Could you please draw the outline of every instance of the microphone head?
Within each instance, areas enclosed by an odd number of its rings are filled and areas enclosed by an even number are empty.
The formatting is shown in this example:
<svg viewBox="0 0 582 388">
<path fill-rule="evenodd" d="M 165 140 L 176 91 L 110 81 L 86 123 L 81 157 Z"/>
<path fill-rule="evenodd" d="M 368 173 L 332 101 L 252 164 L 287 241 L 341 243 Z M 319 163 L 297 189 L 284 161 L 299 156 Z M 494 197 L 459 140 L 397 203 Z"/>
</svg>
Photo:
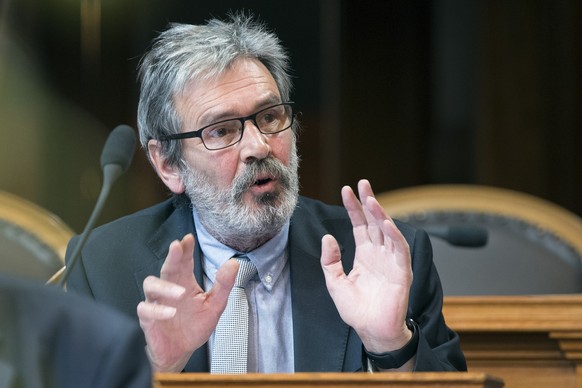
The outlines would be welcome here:
<svg viewBox="0 0 582 388">
<path fill-rule="evenodd" d="M 476 225 L 440 225 L 436 226 L 428 226 L 424 227 L 425 231 L 430 235 L 441 239 L 454 246 L 472 248 L 477 248 L 485 246 L 488 241 L 488 230 L 484 227 Z"/>
<path fill-rule="evenodd" d="M 107 165 L 115 164 L 121 167 L 122 172 L 125 172 L 131 163 L 136 147 L 136 135 L 134 130 L 130 126 L 124 125 L 119 125 L 111 132 L 107 139 L 102 152 L 100 160 L 101 166 L 103 168 Z"/>
<path fill-rule="evenodd" d="M 448 241 L 452 244 L 458 246 L 475 248 L 482 247 L 486 245 L 488 241 L 488 230 L 482 227 L 476 226 L 464 225 L 466 226 L 450 226 L 448 233 Z"/>
</svg>

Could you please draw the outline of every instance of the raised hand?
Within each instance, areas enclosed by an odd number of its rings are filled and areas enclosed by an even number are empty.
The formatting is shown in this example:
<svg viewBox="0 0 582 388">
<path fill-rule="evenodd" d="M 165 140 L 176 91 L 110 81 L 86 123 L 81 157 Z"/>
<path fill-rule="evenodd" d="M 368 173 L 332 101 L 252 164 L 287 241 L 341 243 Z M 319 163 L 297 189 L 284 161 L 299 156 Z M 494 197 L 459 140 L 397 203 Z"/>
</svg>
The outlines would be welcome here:
<svg viewBox="0 0 582 388">
<path fill-rule="evenodd" d="M 180 241 L 175 241 L 170 244 L 168 254 L 162 267 L 160 277 L 148 276 L 143 283 L 145 298 L 137 307 L 139 321 L 146 338 L 148 356 L 155 372 L 177 372 L 181 371 L 194 351 L 208 340 L 226 306 L 228 296 L 236 278 L 238 267 L 236 260 L 228 260 L 218 271 L 214 285 L 209 292 L 204 292 L 194 277 L 194 264 L 193 260 L 194 238 L 192 234 L 188 234 Z"/>
<path fill-rule="evenodd" d="M 362 180 L 358 183 L 359 201 L 350 187 L 342 188 L 342 200 L 351 220 L 356 247 L 353 269 L 346 275 L 343 270 L 338 243 L 330 234 L 323 237 L 321 262 L 329 292 L 343 320 L 356 330 L 367 350 L 376 353 L 381 353 L 398 349 L 405 345 L 413 335 L 406 327 L 405 321 L 412 279 L 411 258 L 408 244 L 390 217 L 386 215 L 383 209 L 375 198 L 370 183 L 366 180 Z"/>
</svg>

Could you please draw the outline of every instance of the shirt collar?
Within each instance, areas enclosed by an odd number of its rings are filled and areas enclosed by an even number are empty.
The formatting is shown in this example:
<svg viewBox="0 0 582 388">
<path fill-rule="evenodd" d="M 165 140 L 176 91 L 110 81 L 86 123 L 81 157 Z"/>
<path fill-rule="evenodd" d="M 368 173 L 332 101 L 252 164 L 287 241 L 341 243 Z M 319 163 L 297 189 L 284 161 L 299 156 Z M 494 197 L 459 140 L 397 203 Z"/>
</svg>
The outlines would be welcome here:
<svg viewBox="0 0 582 388">
<path fill-rule="evenodd" d="M 256 249 L 250 252 L 244 253 L 257 268 L 258 274 L 264 287 L 270 291 L 279 278 L 287 261 L 286 248 L 288 240 L 289 220 L 276 235 L 268 241 Z M 221 265 L 234 256 L 241 253 L 223 244 L 213 237 L 204 227 L 200 221 L 197 213 L 193 208 L 193 217 L 199 245 L 203 254 L 203 269 L 206 276 L 214 283 L 217 270 Z"/>
</svg>

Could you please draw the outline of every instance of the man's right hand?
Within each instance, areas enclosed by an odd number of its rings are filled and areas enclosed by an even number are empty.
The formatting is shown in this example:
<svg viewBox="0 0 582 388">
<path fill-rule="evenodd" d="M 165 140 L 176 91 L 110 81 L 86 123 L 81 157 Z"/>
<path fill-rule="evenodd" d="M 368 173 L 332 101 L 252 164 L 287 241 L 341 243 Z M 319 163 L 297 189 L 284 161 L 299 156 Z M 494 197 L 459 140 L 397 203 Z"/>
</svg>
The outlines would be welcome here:
<svg viewBox="0 0 582 388">
<path fill-rule="evenodd" d="M 195 279 L 193 258 L 194 238 L 192 234 L 188 234 L 180 241 L 176 240 L 170 244 L 168 254 L 162 267 L 160 277 L 150 276 L 145 279 L 143 284 L 145 300 L 138 304 L 137 309 L 140 325 L 145 335 L 149 359 L 155 372 L 181 372 L 194 351 L 207 342 L 226 306 L 229 294 L 234 284 L 238 270 L 237 260 L 228 260 L 218 271 L 214 285 L 209 292 L 205 292 Z"/>
</svg>

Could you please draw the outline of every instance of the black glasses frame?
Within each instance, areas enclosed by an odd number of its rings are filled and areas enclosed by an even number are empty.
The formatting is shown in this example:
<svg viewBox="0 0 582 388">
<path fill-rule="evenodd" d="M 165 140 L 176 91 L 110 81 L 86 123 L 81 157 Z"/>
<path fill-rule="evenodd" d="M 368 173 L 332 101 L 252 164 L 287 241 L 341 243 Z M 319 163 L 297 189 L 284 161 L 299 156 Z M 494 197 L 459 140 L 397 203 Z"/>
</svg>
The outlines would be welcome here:
<svg viewBox="0 0 582 388">
<path fill-rule="evenodd" d="M 209 150 L 218 150 L 230 147 L 240 142 L 244 134 L 245 124 L 246 121 L 251 120 L 257 129 L 263 134 L 269 135 L 282 132 L 292 127 L 294 122 L 294 116 L 292 107 L 295 102 L 285 102 L 283 103 L 275 104 L 262 109 L 250 115 L 243 117 L 227 119 L 212 123 L 197 130 L 163 136 L 158 140 L 162 141 L 166 141 L 183 139 L 194 138 L 200 138 L 205 148 Z M 234 121 L 232 120 L 237 120 L 241 122 L 241 134 L 238 140 L 226 146 L 218 148 L 208 148 L 203 139 L 202 134 L 205 129 L 224 122 Z M 257 116 L 265 111 L 279 106 L 287 106 L 291 111 L 290 120 L 291 120 L 289 125 L 275 132 L 263 132 L 259 127 L 256 120 Z"/>
</svg>

